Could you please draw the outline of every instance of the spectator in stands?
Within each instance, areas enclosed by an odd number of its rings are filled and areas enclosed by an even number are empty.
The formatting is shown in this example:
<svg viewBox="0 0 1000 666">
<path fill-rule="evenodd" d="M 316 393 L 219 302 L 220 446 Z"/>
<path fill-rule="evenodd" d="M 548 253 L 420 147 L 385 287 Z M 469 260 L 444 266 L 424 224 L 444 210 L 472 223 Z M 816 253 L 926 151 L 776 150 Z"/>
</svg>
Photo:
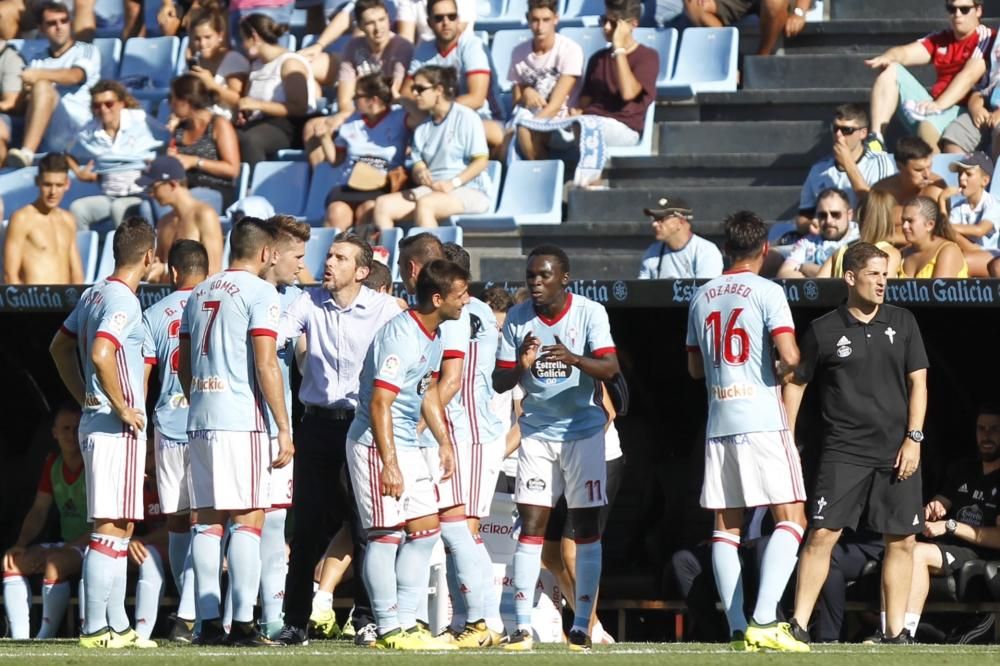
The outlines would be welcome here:
<svg viewBox="0 0 1000 666">
<path fill-rule="evenodd" d="M 200 9 L 190 14 L 188 51 L 183 56 L 187 65 L 186 70 L 200 79 L 205 86 L 217 96 L 218 100 L 212 111 L 223 116 L 233 121 L 233 113 L 247 87 L 250 64 L 246 57 L 238 51 L 230 48 L 226 28 L 226 19 L 221 9 L 214 7 L 210 9 Z"/>
<path fill-rule="evenodd" d="M 242 29 L 241 25 L 245 19 L 253 16 L 266 17 L 275 26 L 280 26 L 284 29 L 279 35 L 289 30 L 296 0 L 229 0 L 228 5 L 230 14 L 229 27 L 229 34 L 233 37 L 240 34 Z M 251 60 L 254 58 L 247 53 Z"/>
<path fill-rule="evenodd" d="M 403 166 L 411 129 L 406 112 L 401 107 L 391 107 L 392 90 L 379 72 L 358 79 L 355 97 L 358 109 L 340 128 L 334 139 L 329 132 L 319 136 L 322 152 L 326 160 L 335 165 L 341 166 L 342 180 L 327 195 L 325 224 L 343 231 L 355 224 L 363 222 L 374 208 L 374 201 L 377 196 L 392 191 L 390 178 L 406 175 Z"/>
<path fill-rule="evenodd" d="M 865 144 L 864 139 L 868 132 L 868 113 L 862 106 L 855 104 L 844 104 L 836 108 L 830 128 L 833 140 L 833 154 L 815 163 L 810 170 L 802 189 L 796 226 L 799 233 L 804 234 L 819 232 L 815 225 L 815 211 L 818 194 L 828 188 L 839 188 L 848 194 L 852 208 L 856 207 L 858 200 L 876 183 L 897 172 L 892 156 L 884 152 L 872 152 Z"/>
<path fill-rule="evenodd" d="M 507 78 L 513 85 L 513 105 L 512 120 L 522 117 L 539 119 L 564 118 L 569 114 L 570 97 L 583 73 L 583 51 L 579 44 L 557 32 L 559 5 L 558 0 L 529 0 L 527 19 L 533 38 L 518 45 L 512 53 Z M 534 132 L 524 127 L 517 127 L 516 134 L 519 152 L 526 160 L 546 159 L 550 132 Z M 509 132 L 508 141 L 515 133 Z"/>
<path fill-rule="evenodd" d="M 57 410 L 52 419 L 52 435 L 58 445 L 58 453 L 50 454 L 45 462 L 32 506 L 23 520 L 17 540 L 5 553 L 3 559 L 3 583 L 4 601 L 11 638 L 25 640 L 29 638 L 30 624 L 31 590 L 26 576 L 43 573 L 42 599 L 43 617 L 38 639 L 56 638 L 70 598 L 70 580 L 81 573 L 83 553 L 89 540 L 90 530 L 87 513 L 87 492 L 83 471 L 83 461 L 78 439 L 80 408 L 74 403 L 64 403 Z M 38 537 L 43 537 L 50 511 L 54 507 L 59 519 L 59 542 L 33 544 Z"/>
<path fill-rule="evenodd" d="M 691 226 L 693 211 L 687 202 L 677 197 L 660 197 L 653 208 L 645 208 L 643 214 L 652 218 L 652 229 L 657 242 L 649 246 L 640 265 L 638 279 L 665 279 L 710 278 L 718 277 L 723 272 L 723 260 L 721 252 L 715 244 L 693 233 Z"/>
<path fill-rule="evenodd" d="M 336 132 L 356 111 L 355 96 L 359 78 L 376 73 L 390 81 L 391 100 L 398 97 L 413 55 L 413 45 L 392 32 L 389 25 L 389 15 L 383 0 L 359 0 L 355 5 L 355 15 L 363 36 L 355 37 L 349 41 L 344 51 L 337 77 L 332 70 L 329 75 L 337 81 L 337 112 L 331 116 L 314 118 L 306 123 L 303 138 L 310 163 L 313 167 L 324 160 L 320 137 Z M 325 81 L 320 68 L 333 69 L 331 63 L 336 63 L 336 58 L 322 52 L 311 60 L 314 73 L 321 84 L 331 83 Z"/>
<path fill-rule="evenodd" d="M 6 41 L 0 40 L 0 165 L 5 162 L 8 149 L 11 139 L 12 122 L 8 114 L 15 110 L 22 88 L 21 75 L 25 67 L 24 61 L 16 49 Z"/>
<path fill-rule="evenodd" d="M 70 26 L 70 15 L 66 6 L 54 0 L 47 0 L 40 5 L 39 16 L 41 30 L 49 42 L 49 48 L 44 57 L 34 58 L 21 75 L 24 88 L 17 108 L 26 116 L 22 148 L 10 149 L 5 164 L 14 167 L 30 166 L 44 138 L 46 146 L 59 150 L 63 149 L 92 117 L 90 106 L 90 88 L 98 82 L 101 68 L 100 52 L 92 44 L 75 41 Z"/>
<path fill-rule="evenodd" d="M 750 13 L 757 13 L 760 17 L 760 38 L 757 55 L 767 56 L 772 54 L 782 33 L 789 38 L 794 37 L 802 31 L 806 23 L 806 14 L 811 5 L 811 0 L 794 0 L 794 4 L 786 0 L 684 0 L 685 13 L 695 26 L 710 27 L 734 26 Z M 789 4 L 795 5 L 789 14 Z"/>
<path fill-rule="evenodd" d="M 939 197 L 939 206 L 948 217 L 957 236 L 956 240 L 961 248 L 969 267 L 970 276 L 989 277 L 988 265 L 997 256 L 1000 219 L 1000 205 L 988 190 L 994 168 L 992 160 L 983 152 L 977 152 L 949 165 L 950 170 L 959 174 L 959 187 L 947 187 Z"/>
<path fill-rule="evenodd" d="M 177 158 L 186 169 L 188 185 L 196 198 L 212 204 L 220 211 L 232 205 L 236 199 L 236 181 L 240 178 L 241 160 L 237 133 L 231 122 L 224 116 L 212 112 L 217 100 L 216 93 L 206 85 L 204 79 L 188 73 L 171 81 L 170 103 L 173 117 L 177 121 L 173 130 L 173 139 L 166 153 Z"/>
<path fill-rule="evenodd" d="M 200 241 L 208 253 L 209 261 L 208 274 L 213 275 L 222 269 L 223 237 L 219 217 L 214 207 L 196 199 L 188 188 L 187 172 L 178 158 L 170 156 L 162 156 L 153 160 L 137 181 L 138 185 L 146 190 L 159 204 L 173 209 L 158 221 L 156 230 L 157 236 L 155 259 L 146 277 L 149 282 L 169 282 L 168 255 L 174 242 L 183 239 Z"/>
<path fill-rule="evenodd" d="M 259 60 L 250 75 L 247 95 L 239 100 L 240 117 L 237 121 L 240 150 L 243 160 L 252 166 L 259 162 L 274 157 L 277 151 L 291 147 L 300 133 L 305 117 L 315 111 L 318 91 L 308 61 L 280 46 L 279 39 L 286 29 L 267 16 L 259 13 L 246 16 L 239 25 L 244 52 L 253 60 Z"/>
<path fill-rule="evenodd" d="M 897 143 L 894 155 L 898 172 L 876 183 L 871 189 L 890 193 L 897 200 L 894 215 L 894 223 L 897 229 L 893 239 L 897 247 L 905 244 L 901 230 L 901 215 L 903 203 L 919 196 L 926 196 L 936 201 L 947 186 L 943 178 L 931 171 L 933 149 L 920 137 L 908 136 L 900 139 Z"/>
<path fill-rule="evenodd" d="M 956 236 L 951 224 L 939 210 L 936 201 L 927 197 L 919 196 L 904 204 L 902 212 L 902 229 L 908 245 L 901 250 L 902 261 L 899 271 L 899 277 L 928 278 L 965 278 L 969 276 L 968 267 L 961 250 L 955 240 Z"/>
<path fill-rule="evenodd" d="M 69 146 L 69 163 L 77 178 L 84 182 L 100 182 L 102 194 L 77 199 L 69 206 L 79 229 L 84 230 L 107 219 L 117 228 L 125 217 L 135 213 L 141 202 L 142 188 L 135 183 L 145 165 L 166 142 L 168 134 L 165 128 L 147 114 L 121 83 L 110 80 L 101 80 L 91 88 L 91 102 L 94 118 L 85 125 Z"/>
<path fill-rule="evenodd" d="M 1000 406 L 991 405 L 980 408 L 976 422 L 977 459 L 955 462 L 949 469 L 944 486 L 925 507 L 925 536 L 935 541 L 918 543 L 913 552 L 913 574 L 906 614 L 906 626 L 914 637 L 929 589 L 931 576 L 948 576 L 959 573 L 966 563 L 973 560 L 1000 560 L 999 542 L 988 548 L 975 538 L 975 529 L 1000 527 L 1000 511 L 997 506 L 1000 495 Z"/>
<path fill-rule="evenodd" d="M 862 197 L 858 210 L 858 216 L 860 230 L 858 240 L 874 245 L 888 255 L 888 275 L 891 279 L 897 276 L 901 260 L 900 252 L 892 243 L 895 230 L 893 215 L 896 205 L 895 199 L 887 192 L 872 189 Z M 849 244 L 841 247 L 831 256 L 827 258 L 816 277 L 823 278 L 843 278 L 843 259 Z"/>
<path fill-rule="evenodd" d="M 40 161 L 36 183 L 39 190 L 38 198 L 32 203 L 13 213 L 8 224 L 3 249 L 4 283 L 9 284 L 81 284 L 85 280 L 77 242 L 76 223 L 72 214 L 59 206 L 69 186 L 69 164 L 62 154 L 49 154 Z"/>
<path fill-rule="evenodd" d="M 948 0 L 945 5 L 950 17 L 951 29 L 933 33 L 912 43 L 891 48 L 880 55 L 864 61 L 870 68 L 882 70 L 876 79 L 870 96 L 872 130 L 871 143 L 878 150 L 884 143 L 883 135 L 894 113 L 900 108 L 900 120 L 936 150 L 943 131 L 957 117 L 974 87 L 986 75 L 987 65 L 985 57 L 996 32 L 979 22 L 982 15 L 982 0 Z M 936 80 L 929 92 L 906 68 L 932 64 L 936 71 Z"/>
<path fill-rule="evenodd" d="M 419 227 L 437 227 L 439 221 L 452 215 L 482 213 L 489 209 L 488 184 L 488 149 L 482 123 L 476 113 L 457 101 L 458 83 L 455 69 L 447 66 L 427 65 L 414 73 L 411 88 L 417 109 L 428 116 L 414 131 L 410 149 L 414 162 L 410 177 L 417 187 L 406 191 L 383 195 L 376 200 L 373 220 L 378 229 L 391 228 L 395 222 L 410 218 Z M 435 7 L 440 5 L 447 0 L 437 0 Z"/>
<path fill-rule="evenodd" d="M 409 70 L 409 76 L 403 87 L 402 95 L 409 99 L 414 111 L 421 110 L 420 103 L 414 104 L 414 74 L 427 65 L 455 68 L 458 84 L 456 102 L 473 110 L 482 118 L 488 144 L 493 148 L 503 143 L 503 126 L 497 121 L 503 117 L 499 104 L 499 90 L 492 76 L 491 62 L 486 45 L 476 35 L 461 31 L 456 0 L 427 0 L 429 24 L 434 35 L 434 40 L 419 43 L 414 51 Z"/>
<path fill-rule="evenodd" d="M 405 39 L 415 44 L 434 41 L 435 37 L 433 30 L 432 22 L 428 17 L 433 15 L 433 9 L 426 0 L 397 0 L 398 13 L 397 22 L 397 32 Z M 471 34 L 474 30 L 474 25 L 477 13 L 477 3 L 473 0 L 456 0 L 458 28 L 460 32 Z"/>
<path fill-rule="evenodd" d="M 845 191 L 837 188 L 827 188 L 818 195 L 815 215 L 818 232 L 809 234 L 796 242 L 791 252 L 778 272 L 778 277 L 786 279 L 811 278 L 816 277 L 825 261 L 841 248 L 858 239 L 859 235 L 858 225 L 854 220 L 854 212 L 848 196 Z"/>
<path fill-rule="evenodd" d="M 1000 91 L 1000 46 L 994 38 L 988 69 L 988 75 L 982 79 L 968 98 L 966 109 L 945 128 L 940 141 L 942 152 L 968 154 L 973 153 L 982 147 L 995 160 L 1000 154 L 1000 110 L 998 106 Z"/>
<path fill-rule="evenodd" d="M 390 269 L 384 264 L 378 261 L 373 261 L 368 277 L 363 281 L 363 285 L 368 288 L 379 293 L 391 293 L 392 283 L 392 278 Z"/>
<path fill-rule="evenodd" d="M 640 0 L 605 0 L 605 14 L 602 18 L 602 26 L 605 38 L 612 45 L 595 53 L 588 62 L 577 107 L 571 111 L 571 115 L 593 115 L 603 118 L 603 131 L 606 144 L 610 146 L 634 146 L 640 141 L 647 109 L 656 99 L 656 81 L 659 69 L 659 57 L 656 51 L 637 42 L 633 33 L 641 18 L 642 6 Z"/>
</svg>

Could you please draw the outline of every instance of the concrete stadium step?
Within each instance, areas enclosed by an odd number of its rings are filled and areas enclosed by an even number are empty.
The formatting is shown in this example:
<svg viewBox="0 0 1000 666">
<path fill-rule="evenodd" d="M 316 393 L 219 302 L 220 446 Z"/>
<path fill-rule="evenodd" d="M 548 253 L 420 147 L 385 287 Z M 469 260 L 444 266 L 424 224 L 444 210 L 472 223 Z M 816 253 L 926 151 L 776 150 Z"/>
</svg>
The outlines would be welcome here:
<svg viewBox="0 0 1000 666">
<path fill-rule="evenodd" d="M 866 66 L 862 58 L 854 55 L 825 54 L 776 57 L 748 56 L 744 59 L 742 77 L 744 89 L 793 89 L 827 87 L 832 89 L 870 87 L 878 72 Z M 923 83 L 930 86 L 934 79 L 934 69 L 928 65 L 909 70 Z"/>
<path fill-rule="evenodd" d="M 698 96 L 696 102 L 662 103 L 657 106 L 655 118 L 659 121 L 701 121 L 710 122 L 751 121 L 812 121 L 829 122 L 834 106 L 849 102 L 865 104 L 869 101 L 870 87 L 834 89 L 824 88 L 742 90 L 734 93 L 705 93 Z"/>
<path fill-rule="evenodd" d="M 574 190 L 570 192 L 567 219 L 567 226 L 580 222 L 612 222 L 641 219 L 643 208 L 651 206 L 660 195 L 671 194 L 685 199 L 692 206 L 696 220 L 721 220 L 736 210 L 749 209 L 768 220 L 791 219 L 796 212 L 801 185 L 792 186 L 752 187 L 708 186 L 704 187 L 678 186 L 665 192 L 654 189 L 625 187 L 602 190 Z"/>
<path fill-rule="evenodd" d="M 712 153 L 800 153 L 809 151 L 819 144 L 829 144 L 829 124 L 818 121 L 773 121 L 745 122 L 732 121 L 724 122 L 675 123 L 669 122 L 659 124 L 659 154 Z"/>
<path fill-rule="evenodd" d="M 879 53 L 892 46 L 909 43 L 929 34 L 949 27 L 947 20 L 930 14 L 925 17 L 898 19 L 877 18 L 873 19 L 844 19 L 809 23 L 800 35 L 793 39 L 786 39 L 781 45 L 787 55 L 803 53 L 847 53 L 870 54 Z M 758 37 L 741 33 L 741 53 L 751 54 L 755 52 Z"/>
<path fill-rule="evenodd" d="M 924 18 L 932 17 L 939 17 L 943 20 L 947 18 L 943 0 L 834 0 L 830 7 L 830 15 L 832 19 Z M 1000 17 L 1000 7 L 994 2 L 986 2 L 983 7 L 983 17 Z"/>
<path fill-rule="evenodd" d="M 605 169 L 605 176 L 617 187 L 653 187 L 660 188 L 719 185 L 734 186 L 786 186 L 801 185 L 812 163 L 820 157 L 824 151 L 820 146 L 808 153 L 748 153 L 661 155 L 637 158 L 615 158 Z"/>
</svg>

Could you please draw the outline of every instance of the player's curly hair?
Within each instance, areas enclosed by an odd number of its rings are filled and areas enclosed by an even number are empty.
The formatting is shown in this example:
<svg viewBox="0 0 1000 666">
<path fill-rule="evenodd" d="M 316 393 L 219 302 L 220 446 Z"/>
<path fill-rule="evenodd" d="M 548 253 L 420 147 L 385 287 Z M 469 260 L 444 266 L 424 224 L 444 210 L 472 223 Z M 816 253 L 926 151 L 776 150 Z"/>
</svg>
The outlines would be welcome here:
<svg viewBox="0 0 1000 666">
<path fill-rule="evenodd" d="M 751 211 L 741 210 L 730 215 L 724 220 L 725 252 L 732 262 L 756 257 L 762 253 L 768 237 L 768 229 L 766 224 L 759 215 Z"/>
<path fill-rule="evenodd" d="M 112 242 L 113 254 L 116 267 L 138 264 L 148 251 L 155 246 L 156 234 L 151 224 L 144 217 L 132 215 L 126 218 L 115 231 Z"/>
<path fill-rule="evenodd" d="M 565 251 L 556 245 L 546 244 L 535 247 L 528 256 L 528 261 L 535 257 L 542 256 L 551 257 L 555 259 L 564 273 L 570 273 L 570 261 Z"/>
</svg>

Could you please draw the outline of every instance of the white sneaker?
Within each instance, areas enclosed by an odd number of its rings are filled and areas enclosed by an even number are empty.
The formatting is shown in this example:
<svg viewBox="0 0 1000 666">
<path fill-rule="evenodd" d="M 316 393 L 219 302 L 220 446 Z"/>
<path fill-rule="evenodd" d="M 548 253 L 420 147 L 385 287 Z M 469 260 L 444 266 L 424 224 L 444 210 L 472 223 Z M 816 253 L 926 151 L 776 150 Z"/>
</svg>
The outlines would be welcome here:
<svg viewBox="0 0 1000 666">
<path fill-rule="evenodd" d="M 12 148 L 8 152 L 5 165 L 14 168 L 20 168 L 32 165 L 34 160 L 34 152 L 24 148 Z"/>
</svg>

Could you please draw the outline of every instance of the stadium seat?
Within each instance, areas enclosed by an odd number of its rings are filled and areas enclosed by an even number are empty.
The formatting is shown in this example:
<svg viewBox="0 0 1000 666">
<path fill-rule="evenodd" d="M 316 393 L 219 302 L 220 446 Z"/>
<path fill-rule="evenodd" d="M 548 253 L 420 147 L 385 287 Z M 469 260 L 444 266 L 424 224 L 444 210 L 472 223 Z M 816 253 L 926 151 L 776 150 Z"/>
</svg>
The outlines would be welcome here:
<svg viewBox="0 0 1000 666">
<path fill-rule="evenodd" d="M 306 245 L 305 255 L 303 262 L 313 277 L 318 281 L 322 280 L 327 256 L 333 241 L 339 231 L 331 227 L 312 228 L 310 238 Z"/>
<path fill-rule="evenodd" d="M 85 197 L 98 195 L 102 193 L 99 182 L 87 182 L 78 180 L 70 171 L 70 186 L 61 203 L 61 207 L 68 209 L 71 204 L 77 200 Z"/>
<path fill-rule="evenodd" d="M 37 187 L 35 182 L 38 172 L 38 168 L 34 166 L 0 172 L 0 198 L 2 198 L 4 209 L 4 217 L 9 218 L 17 210 L 31 203 L 37 198 Z"/>
<path fill-rule="evenodd" d="M 250 168 L 248 163 L 242 162 L 241 163 L 240 175 L 237 184 L 237 190 L 236 199 L 238 200 L 247 196 L 250 180 Z"/>
<path fill-rule="evenodd" d="M 402 230 L 395 226 L 394 228 L 384 229 L 380 232 L 380 240 L 374 245 L 386 248 L 389 252 L 388 263 L 391 273 L 393 282 L 400 282 L 400 277 L 399 270 L 397 261 L 400 241 L 402 237 Z"/>
<path fill-rule="evenodd" d="M 679 32 L 674 28 L 659 29 L 651 28 L 637 28 L 633 33 L 636 40 L 642 44 L 655 50 L 659 56 L 659 73 L 657 79 L 657 90 L 666 87 L 674 72 L 677 47 L 679 40 Z"/>
<path fill-rule="evenodd" d="M 514 29 L 526 27 L 527 0 L 498 0 L 504 7 L 502 14 L 495 16 L 477 16 L 475 26 L 480 29 L 484 29 L 492 33 L 504 29 Z M 492 0 L 493 4 L 497 4 L 497 0 Z"/>
<path fill-rule="evenodd" d="M 93 282 L 98 282 L 109 276 L 114 271 L 113 240 L 113 233 L 106 233 L 103 238 L 103 244 L 97 266 L 96 272 L 94 275 Z"/>
<path fill-rule="evenodd" d="M 276 152 L 276 161 L 299 161 L 303 162 L 306 161 L 306 152 L 301 149 L 296 149 L 291 148 L 287 149 L 281 149 Z"/>
<path fill-rule="evenodd" d="M 224 244 L 223 255 L 221 264 L 223 271 L 229 267 L 229 259 L 231 251 L 231 224 L 230 228 L 226 231 Z"/>
<path fill-rule="evenodd" d="M 313 171 L 305 204 L 301 217 L 314 226 L 322 226 L 325 216 L 325 203 L 327 195 L 335 182 L 340 178 L 341 168 L 324 162 L 316 166 Z"/>
<path fill-rule="evenodd" d="M 146 37 L 156 37 L 164 35 L 157 21 L 157 15 L 161 6 L 160 2 L 143 2 L 144 19 L 144 23 L 146 30 Z"/>
<path fill-rule="evenodd" d="M 347 43 L 354 35 L 346 34 L 337 39 L 324 50 L 327 52 L 335 52 L 339 53 L 343 51 Z M 315 43 L 319 35 L 310 34 L 303 37 L 300 48 L 305 48 Z"/>
<path fill-rule="evenodd" d="M 449 227 L 424 228 L 420 227 L 411 227 L 407 233 L 407 237 L 411 237 L 424 233 L 429 233 L 439 238 L 442 243 L 452 242 L 462 246 L 463 238 L 463 231 L 461 227 L 455 226 Z"/>
<path fill-rule="evenodd" d="M 157 108 L 155 116 L 158 121 L 164 124 L 168 122 L 172 110 L 170 104 L 170 97 L 160 100 Z"/>
<path fill-rule="evenodd" d="M 476 22 L 477 27 L 483 20 L 496 19 L 500 19 L 505 15 L 507 3 L 507 0 L 478 0 L 476 4 L 477 5 Z"/>
<path fill-rule="evenodd" d="M 44 39 L 13 39 L 8 41 L 7 44 L 15 48 L 21 55 L 27 66 L 34 57 L 36 57 L 47 49 L 48 45 L 48 40 Z"/>
<path fill-rule="evenodd" d="M 734 27 L 702 28 L 690 27 L 684 30 L 676 59 L 676 68 L 672 78 L 663 86 L 658 86 L 658 92 L 662 96 L 689 98 L 701 92 L 733 92 L 737 91 L 738 75 L 738 65 L 739 31 Z"/>
<path fill-rule="evenodd" d="M 250 187 L 250 194 L 264 197 L 270 201 L 276 212 L 289 215 L 300 215 L 306 201 L 307 188 L 303 185 L 309 182 L 309 165 L 303 162 L 273 162 L 259 162 L 254 169 Z"/>
<path fill-rule="evenodd" d="M 97 37 L 93 43 L 100 53 L 101 59 L 101 78 L 109 80 L 117 79 L 122 55 L 122 41 L 116 37 Z"/>
<path fill-rule="evenodd" d="M 87 230 L 77 232 L 77 243 L 82 265 L 85 284 L 90 284 L 94 282 L 94 278 L 97 270 L 98 256 L 99 234 L 95 231 Z M 108 243 L 110 245 L 110 237 Z"/>
<path fill-rule="evenodd" d="M 561 220 L 562 195 L 564 176 L 564 163 L 560 160 L 539 160 L 535 161 L 517 160 L 508 166 L 501 202 L 496 212 L 496 216 L 511 216 L 517 225 L 534 224 L 559 224 Z M 469 221 L 475 222 L 470 216 Z"/>
<path fill-rule="evenodd" d="M 138 98 L 162 99 L 168 93 L 178 57 L 180 40 L 176 37 L 153 37 L 151 38 L 133 38 L 128 40 L 124 47 L 119 79 L 142 76 L 149 78 L 146 88 L 130 90 Z"/>
<path fill-rule="evenodd" d="M 578 27 L 560 27 L 559 32 L 565 36 L 575 41 L 581 46 L 584 56 L 584 71 L 586 71 L 587 64 L 594 53 L 606 47 L 608 44 L 604 37 L 603 30 L 598 27 Z"/>
<path fill-rule="evenodd" d="M 608 147 L 608 157 L 616 157 L 648 156 L 652 154 L 652 150 L 654 129 L 655 109 L 656 105 L 655 102 L 649 105 L 646 112 L 643 129 L 639 143 L 633 146 L 621 147 Z"/>
<path fill-rule="evenodd" d="M 116 37 L 122 33 L 125 21 L 124 4 L 123 0 L 95 0 L 94 9 L 96 28 L 96 38 Z"/>
<path fill-rule="evenodd" d="M 580 26 L 600 28 L 599 21 L 605 10 L 604 0 L 567 0 L 560 17 L 560 27 L 576 27 Z"/>
<path fill-rule="evenodd" d="M 527 29 L 510 29 L 508 30 L 501 30 L 494 33 L 491 48 L 491 54 L 498 84 L 501 91 L 505 93 L 511 90 L 513 86 L 512 82 L 508 79 L 508 72 L 511 62 L 512 52 L 517 45 L 532 38 L 532 32 Z"/>
<path fill-rule="evenodd" d="M 958 174 L 950 171 L 950 165 L 954 162 L 958 161 L 965 156 L 961 154 L 951 153 L 940 153 L 932 157 L 931 171 L 944 179 L 948 186 L 954 187 L 958 187 L 959 183 Z M 992 188 L 992 180 L 991 182 L 991 190 Z"/>
<path fill-rule="evenodd" d="M 186 55 L 189 44 L 189 37 L 185 34 L 181 39 L 178 50 L 178 55 L 176 59 L 174 71 L 175 76 L 179 76 L 186 72 L 187 68 Z"/>
<path fill-rule="evenodd" d="M 484 30 L 475 30 L 474 35 L 479 38 L 486 47 L 489 48 L 490 39 L 490 35 L 488 31 Z"/>
<path fill-rule="evenodd" d="M 296 51 L 296 47 L 297 41 L 295 37 L 292 33 L 289 32 L 284 34 L 280 37 L 278 41 L 279 45 L 291 51 Z"/>
<path fill-rule="evenodd" d="M 494 213 L 498 204 L 500 194 L 501 182 L 503 176 L 501 163 L 492 159 L 488 164 L 486 171 L 490 179 L 489 188 L 487 193 L 490 199 L 490 205 L 487 211 L 481 214 L 456 215 L 449 218 L 447 224 L 454 225 L 464 223 L 464 221 L 486 215 L 490 215 Z"/>
</svg>

